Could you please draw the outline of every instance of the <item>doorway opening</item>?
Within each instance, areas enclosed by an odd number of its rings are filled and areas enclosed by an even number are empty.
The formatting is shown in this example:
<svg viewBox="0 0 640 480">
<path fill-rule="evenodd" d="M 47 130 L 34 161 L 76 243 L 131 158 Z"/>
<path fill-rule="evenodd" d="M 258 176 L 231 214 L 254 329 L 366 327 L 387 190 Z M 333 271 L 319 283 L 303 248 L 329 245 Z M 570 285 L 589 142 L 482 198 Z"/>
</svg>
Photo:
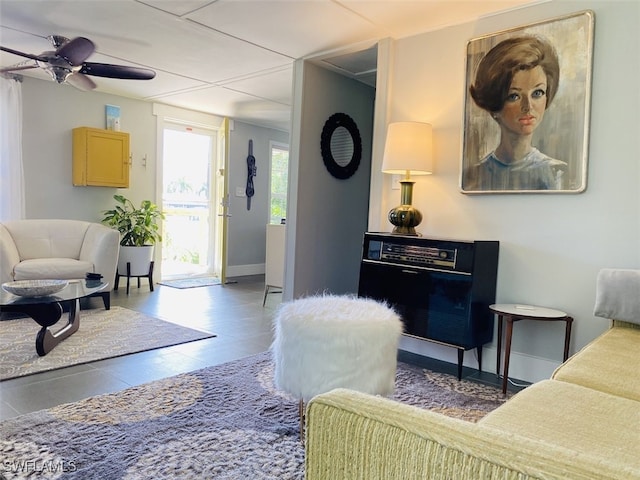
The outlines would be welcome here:
<svg viewBox="0 0 640 480">
<path fill-rule="evenodd" d="M 270 180 L 269 184 L 270 202 L 270 215 L 269 224 L 284 224 L 286 221 L 288 182 L 289 156 L 289 145 L 270 141 Z"/>
<path fill-rule="evenodd" d="M 163 154 L 162 209 L 165 215 L 163 226 L 162 270 L 162 279 L 173 279 L 204 276 L 220 277 L 220 266 L 216 260 L 216 209 L 213 200 L 217 198 L 215 173 L 218 148 L 216 131 L 174 123 L 165 123 L 163 131 Z"/>
</svg>

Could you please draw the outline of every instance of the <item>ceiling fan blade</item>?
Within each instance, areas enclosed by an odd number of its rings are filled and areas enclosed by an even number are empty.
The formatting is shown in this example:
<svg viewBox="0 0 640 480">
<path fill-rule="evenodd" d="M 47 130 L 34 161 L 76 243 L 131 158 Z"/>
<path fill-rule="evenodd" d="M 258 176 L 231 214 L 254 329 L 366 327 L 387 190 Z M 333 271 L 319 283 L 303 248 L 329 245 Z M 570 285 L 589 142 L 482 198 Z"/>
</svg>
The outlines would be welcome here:
<svg viewBox="0 0 640 480">
<path fill-rule="evenodd" d="M 0 73 L 4 73 L 17 71 L 36 68 L 39 68 L 38 65 L 18 65 L 16 66 L 10 67 L 0 68 Z"/>
<path fill-rule="evenodd" d="M 96 84 L 88 77 L 80 73 L 70 73 L 66 78 L 66 82 L 75 87 L 81 90 L 87 91 L 96 88 Z"/>
<path fill-rule="evenodd" d="M 100 63 L 85 62 L 80 70 L 80 73 L 88 75 L 110 78 L 141 80 L 146 80 L 153 79 L 156 73 L 152 70 L 144 68 Z"/>
<path fill-rule="evenodd" d="M 5 47 L 0 46 L 0 50 L 3 51 L 20 56 L 34 60 L 41 61 L 46 61 L 46 58 L 43 57 L 38 55 L 34 55 L 22 52 Z"/>
<path fill-rule="evenodd" d="M 58 48 L 56 54 L 63 58 L 73 66 L 81 65 L 95 50 L 95 44 L 90 40 L 83 37 L 76 37 Z"/>
</svg>

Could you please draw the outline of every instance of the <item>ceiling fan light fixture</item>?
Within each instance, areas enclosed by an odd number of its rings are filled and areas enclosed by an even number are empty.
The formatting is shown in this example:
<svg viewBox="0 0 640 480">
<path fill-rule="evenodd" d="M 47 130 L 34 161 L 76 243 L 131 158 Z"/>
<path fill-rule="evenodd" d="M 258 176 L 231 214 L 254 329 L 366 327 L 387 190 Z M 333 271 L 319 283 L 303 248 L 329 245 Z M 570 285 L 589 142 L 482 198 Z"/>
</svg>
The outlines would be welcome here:
<svg viewBox="0 0 640 480">
<path fill-rule="evenodd" d="M 56 49 L 69 42 L 69 40 L 67 37 L 60 35 L 50 35 L 46 37 L 50 42 Z"/>
<path fill-rule="evenodd" d="M 60 84 L 64 83 L 67 79 L 67 78 L 72 72 L 71 70 L 63 67 L 55 66 L 48 66 L 46 69 L 49 73 L 53 79 L 55 81 Z"/>
<path fill-rule="evenodd" d="M 84 37 L 76 37 L 71 40 L 61 35 L 51 35 L 47 38 L 57 50 L 47 51 L 39 55 L 35 55 L 0 46 L 1 51 L 27 58 L 35 61 L 36 66 L 46 70 L 55 82 L 59 84 L 68 83 L 82 90 L 91 90 L 98 86 L 87 76 L 93 76 L 118 79 L 133 80 L 149 80 L 155 78 L 155 71 L 147 68 L 91 62 L 85 61 L 95 50 L 95 44 L 90 40 Z M 17 66 L 12 68 L 5 68 L 0 70 L 1 73 L 27 69 L 24 67 Z"/>
</svg>

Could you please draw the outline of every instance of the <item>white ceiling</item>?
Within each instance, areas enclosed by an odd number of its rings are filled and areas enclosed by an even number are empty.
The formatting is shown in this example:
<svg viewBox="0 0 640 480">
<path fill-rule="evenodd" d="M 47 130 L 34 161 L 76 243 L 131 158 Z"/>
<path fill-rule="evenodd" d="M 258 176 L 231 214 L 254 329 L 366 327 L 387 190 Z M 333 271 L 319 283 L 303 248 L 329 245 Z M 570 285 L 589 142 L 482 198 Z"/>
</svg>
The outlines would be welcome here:
<svg viewBox="0 0 640 480">
<path fill-rule="evenodd" d="M 328 67 L 357 71 L 365 71 L 375 68 L 375 49 L 355 56 L 342 56 L 341 48 L 357 46 L 363 51 L 382 38 L 399 38 L 473 20 L 479 17 L 547 0 L 228 0 L 0 0 L 0 46 L 36 55 L 53 48 L 45 37 L 54 34 L 69 37 L 84 36 L 96 43 L 96 51 L 87 61 L 147 67 L 156 71 L 156 78 L 146 81 L 112 79 L 93 77 L 98 91 L 173 105 L 283 130 L 289 130 L 291 99 L 292 65 L 294 59 L 335 52 L 334 58 L 325 58 Z M 26 59 L 1 51 L 0 67 L 14 65 Z M 28 76 L 51 79 L 41 68 L 16 72 Z M 368 73 L 357 78 L 371 84 L 376 74 Z M 62 84 L 59 88 L 74 88 Z"/>
</svg>

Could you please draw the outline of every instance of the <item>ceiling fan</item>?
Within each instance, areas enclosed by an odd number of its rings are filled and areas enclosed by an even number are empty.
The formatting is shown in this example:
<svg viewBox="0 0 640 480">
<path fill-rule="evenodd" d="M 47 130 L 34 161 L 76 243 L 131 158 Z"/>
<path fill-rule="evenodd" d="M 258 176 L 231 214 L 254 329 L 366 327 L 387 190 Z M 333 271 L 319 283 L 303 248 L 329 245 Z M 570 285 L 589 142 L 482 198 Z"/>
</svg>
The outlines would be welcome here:
<svg viewBox="0 0 640 480">
<path fill-rule="evenodd" d="M 92 90 L 97 86 L 89 76 L 123 79 L 140 80 L 147 80 L 155 77 L 155 71 L 144 68 L 84 61 L 95 51 L 95 44 L 90 40 L 83 37 L 77 37 L 71 40 L 63 36 L 57 35 L 51 35 L 46 38 L 52 43 L 55 51 L 46 51 L 37 56 L 0 46 L 0 50 L 30 59 L 34 63 L 26 62 L 9 67 L 0 68 L 0 73 L 11 72 L 35 68 L 41 68 L 48 72 L 57 83 L 67 83 L 81 90 Z"/>
</svg>

